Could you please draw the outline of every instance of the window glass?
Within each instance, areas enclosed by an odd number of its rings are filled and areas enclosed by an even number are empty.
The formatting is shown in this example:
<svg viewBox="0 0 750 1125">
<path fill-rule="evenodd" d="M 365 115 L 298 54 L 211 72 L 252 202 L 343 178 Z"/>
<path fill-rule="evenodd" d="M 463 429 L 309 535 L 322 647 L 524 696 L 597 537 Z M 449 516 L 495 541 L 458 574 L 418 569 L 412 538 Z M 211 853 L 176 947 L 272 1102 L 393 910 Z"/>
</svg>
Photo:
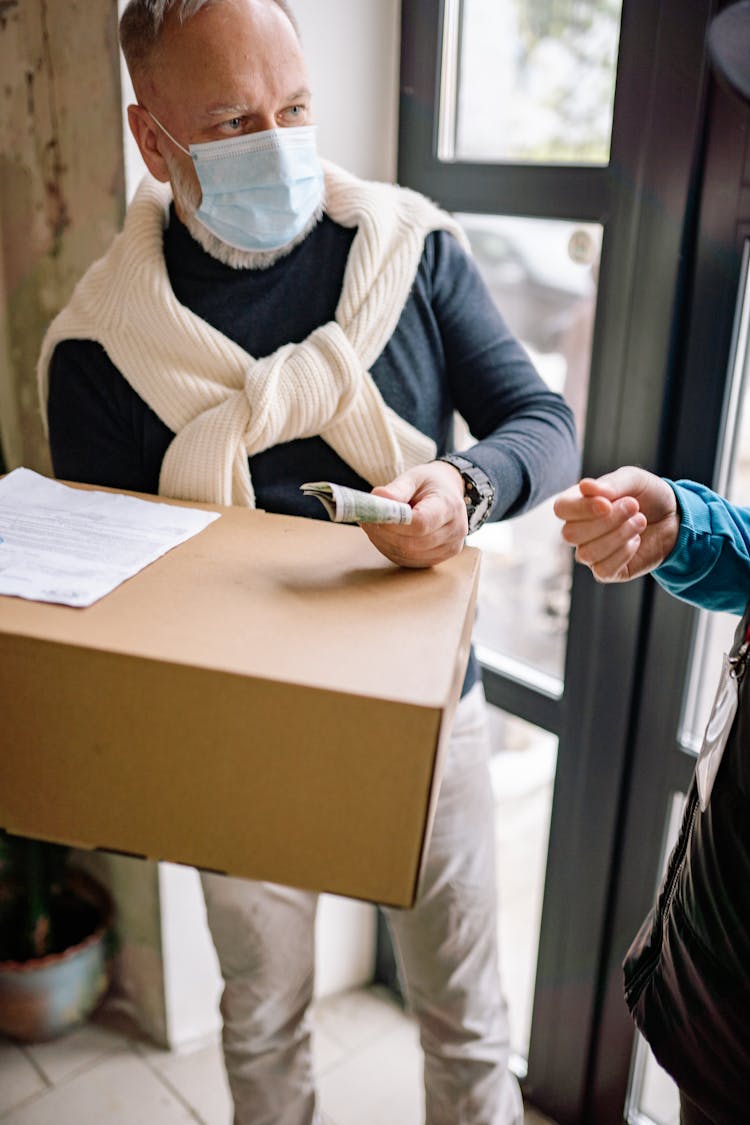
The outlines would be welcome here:
<svg viewBox="0 0 750 1125">
<path fill-rule="evenodd" d="M 670 1075 L 658 1064 L 644 1039 L 640 1039 L 636 1053 L 641 1079 L 637 1114 L 629 1116 L 628 1121 L 642 1125 L 647 1125 L 650 1121 L 654 1125 L 679 1125 L 679 1094 L 676 1086 Z"/>
<path fill-rule="evenodd" d="M 622 0 L 453 0 L 446 5 L 441 116 L 440 156 L 444 159 L 524 163 L 606 165 L 609 157 Z"/>
<path fill-rule="evenodd" d="M 514 1069 L 523 1075 L 528 1052 L 553 790 L 557 753 L 557 737 L 497 708 L 490 707 L 492 747 L 491 770 L 496 812 L 497 872 L 499 892 L 499 932 L 500 964 L 504 990 L 508 1001 Z"/>
<path fill-rule="evenodd" d="M 580 438 L 584 429 L 602 231 L 598 225 L 489 215 L 457 214 L 470 242 L 475 260 L 506 323 L 525 346 L 536 367 L 551 388 L 563 394 L 573 410 Z M 483 551 L 478 614 L 474 637 L 480 648 L 502 655 L 554 679 L 562 681 L 572 567 L 572 551 L 563 543 L 550 500 L 522 517 L 487 524 L 468 540 Z M 464 448 L 474 440 L 466 430 L 458 430 L 457 445 Z M 542 685 L 559 694 L 553 683 Z"/>
<path fill-rule="evenodd" d="M 679 1095 L 675 1083 L 656 1061 L 647 1043 L 640 1033 L 636 1033 L 636 1044 L 628 1100 L 627 1122 L 631 1125 L 678 1125 L 679 1115 Z M 675 792 L 669 804 L 659 871 L 659 884 L 663 879 L 669 857 L 677 840 L 685 803 L 685 793 Z"/>
<path fill-rule="evenodd" d="M 745 249 L 745 259 L 736 319 L 735 340 L 730 365 L 727 406 L 715 489 L 735 503 L 745 505 L 750 504 L 750 396 L 746 393 L 750 366 L 750 286 L 748 282 L 748 263 L 750 259 L 750 243 Z M 701 611 L 695 638 L 680 738 L 684 750 L 698 753 L 718 683 L 723 653 L 729 651 L 738 622 L 737 615 Z"/>
</svg>

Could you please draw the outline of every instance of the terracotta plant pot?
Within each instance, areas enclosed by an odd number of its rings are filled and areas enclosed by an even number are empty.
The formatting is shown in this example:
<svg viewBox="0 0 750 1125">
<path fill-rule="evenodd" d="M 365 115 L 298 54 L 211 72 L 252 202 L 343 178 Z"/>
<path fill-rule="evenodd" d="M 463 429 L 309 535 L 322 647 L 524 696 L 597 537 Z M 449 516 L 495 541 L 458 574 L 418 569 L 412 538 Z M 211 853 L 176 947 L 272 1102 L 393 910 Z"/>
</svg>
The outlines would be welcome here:
<svg viewBox="0 0 750 1125">
<path fill-rule="evenodd" d="M 54 1038 L 87 1018 L 105 994 L 110 981 L 110 931 L 112 919 L 112 902 L 103 887 L 82 871 L 70 870 L 65 878 L 66 898 L 73 905 L 77 916 L 73 931 L 77 936 L 75 942 L 63 951 L 24 961 L 0 961 L 0 1033 L 24 1042 L 37 1042 Z"/>
</svg>

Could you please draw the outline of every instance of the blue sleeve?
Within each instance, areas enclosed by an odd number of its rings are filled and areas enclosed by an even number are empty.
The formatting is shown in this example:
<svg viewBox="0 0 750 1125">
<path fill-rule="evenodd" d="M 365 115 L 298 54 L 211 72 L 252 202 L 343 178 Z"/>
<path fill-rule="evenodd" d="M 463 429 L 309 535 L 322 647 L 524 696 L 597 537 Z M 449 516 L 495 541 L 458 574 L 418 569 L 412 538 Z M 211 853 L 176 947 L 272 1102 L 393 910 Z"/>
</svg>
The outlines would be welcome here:
<svg viewBox="0 0 750 1125">
<path fill-rule="evenodd" d="M 573 413 L 561 395 L 552 391 L 538 374 L 527 353 L 508 328 L 474 262 L 451 234 L 440 232 L 434 242 L 433 304 L 441 330 L 449 389 L 455 407 L 467 423 L 477 443 L 463 453 L 486 473 L 495 487 L 496 500 L 490 518 L 494 520 L 522 513 L 575 481 L 580 467 Z"/>
<path fill-rule="evenodd" d="M 698 607 L 743 615 L 750 595 L 750 509 L 734 505 L 706 487 L 691 481 L 682 480 L 677 482 L 667 481 L 674 491 L 681 511 L 681 523 L 675 548 L 662 565 L 653 572 L 654 579 L 668 592 Z"/>
</svg>

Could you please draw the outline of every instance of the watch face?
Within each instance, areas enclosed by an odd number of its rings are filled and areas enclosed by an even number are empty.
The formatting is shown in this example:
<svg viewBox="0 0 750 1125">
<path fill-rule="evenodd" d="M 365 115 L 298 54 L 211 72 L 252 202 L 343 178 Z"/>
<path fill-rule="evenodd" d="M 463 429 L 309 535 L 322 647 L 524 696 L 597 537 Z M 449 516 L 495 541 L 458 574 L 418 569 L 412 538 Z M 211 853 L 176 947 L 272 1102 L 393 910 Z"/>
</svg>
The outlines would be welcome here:
<svg viewBox="0 0 750 1125">
<path fill-rule="evenodd" d="M 483 472 L 470 461 L 458 455 L 448 455 L 442 459 L 454 465 L 460 471 L 464 484 L 464 498 L 467 510 L 469 534 L 477 530 L 488 516 L 494 500 L 494 489 L 490 481 Z"/>
<path fill-rule="evenodd" d="M 493 493 L 492 488 L 488 481 L 488 491 L 482 490 L 472 476 L 468 473 L 464 474 L 469 531 L 472 532 L 478 529 L 487 517 L 491 508 Z"/>
<path fill-rule="evenodd" d="M 482 524 L 488 512 L 488 505 L 486 501 L 482 501 L 478 506 L 468 508 L 468 528 L 470 533 L 476 531 Z"/>
</svg>

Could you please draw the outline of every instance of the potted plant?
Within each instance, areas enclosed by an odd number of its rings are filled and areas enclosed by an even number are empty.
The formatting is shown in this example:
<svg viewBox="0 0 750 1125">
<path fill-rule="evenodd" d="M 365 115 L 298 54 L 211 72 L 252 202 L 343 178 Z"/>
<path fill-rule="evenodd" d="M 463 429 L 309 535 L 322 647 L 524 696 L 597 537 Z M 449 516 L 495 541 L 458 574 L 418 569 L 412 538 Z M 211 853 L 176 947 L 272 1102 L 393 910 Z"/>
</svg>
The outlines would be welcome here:
<svg viewBox="0 0 750 1125">
<path fill-rule="evenodd" d="M 87 1018 L 107 990 L 110 970 L 112 909 L 110 897 L 100 884 L 70 863 L 70 849 L 56 844 L 0 833 L 0 1033 L 28 1042 L 52 1038 Z"/>
</svg>

